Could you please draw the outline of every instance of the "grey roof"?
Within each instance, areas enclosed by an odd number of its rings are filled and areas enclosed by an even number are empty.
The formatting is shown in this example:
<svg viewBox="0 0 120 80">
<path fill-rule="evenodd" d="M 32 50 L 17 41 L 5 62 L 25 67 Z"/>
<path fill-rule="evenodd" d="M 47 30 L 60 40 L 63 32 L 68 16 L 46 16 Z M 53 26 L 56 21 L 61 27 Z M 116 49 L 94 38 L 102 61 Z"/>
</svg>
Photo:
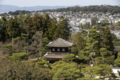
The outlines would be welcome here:
<svg viewBox="0 0 120 80">
<path fill-rule="evenodd" d="M 120 67 L 114 67 L 111 69 L 120 69 Z"/>
<path fill-rule="evenodd" d="M 68 54 L 70 53 L 67 52 L 48 52 L 42 57 L 49 58 L 59 59 L 67 55 Z"/>
<path fill-rule="evenodd" d="M 120 52 L 120 46 L 114 46 L 114 51 Z"/>
<path fill-rule="evenodd" d="M 47 58 L 51 58 L 58 59 L 59 58 L 60 59 L 65 56 L 67 55 L 47 55 L 43 57 Z"/>
<path fill-rule="evenodd" d="M 70 47 L 74 44 L 72 43 L 67 41 L 61 38 L 59 38 L 55 40 L 46 45 L 48 47 Z"/>
</svg>

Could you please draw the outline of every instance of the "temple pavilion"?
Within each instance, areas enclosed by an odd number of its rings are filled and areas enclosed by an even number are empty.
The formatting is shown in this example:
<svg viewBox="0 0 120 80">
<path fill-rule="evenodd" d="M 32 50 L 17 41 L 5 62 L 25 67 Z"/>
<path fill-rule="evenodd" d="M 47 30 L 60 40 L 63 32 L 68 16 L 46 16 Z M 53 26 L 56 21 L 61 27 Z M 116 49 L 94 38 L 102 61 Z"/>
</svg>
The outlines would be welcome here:
<svg viewBox="0 0 120 80">
<path fill-rule="evenodd" d="M 69 54 L 69 52 L 68 48 L 71 48 L 73 44 L 73 43 L 67 41 L 61 38 L 59 38 L 55 40 L 46 45 L 46 46 L 51 48 L 51 50 L 44 55 L 44 57 L 49 59 L 49 61 L 57 61 L 62 59 L 62 57 L 67 56 L 65 55 Z"/>
</svg>

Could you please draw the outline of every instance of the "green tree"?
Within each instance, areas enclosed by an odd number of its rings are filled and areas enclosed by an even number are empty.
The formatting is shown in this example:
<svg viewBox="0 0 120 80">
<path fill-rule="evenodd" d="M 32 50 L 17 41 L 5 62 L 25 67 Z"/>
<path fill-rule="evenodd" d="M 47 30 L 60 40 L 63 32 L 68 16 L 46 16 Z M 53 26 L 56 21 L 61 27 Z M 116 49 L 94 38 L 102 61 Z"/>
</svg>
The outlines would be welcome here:
<svg viewBox="0 0 120 80">
<path fill-rule="evenodd" d="M 109 25 L 109 21 L 106 19 L 105 19 L 100 22 L 101 26 L 104 26 Z"/>
<path fill-rule="evenodd" d="M 71 52 L 76 53 L 78 53 L 78 51 L 77 47 L 72 47 L 71 50 Z"/>
<path fill-rule="evenodd" d="M 85 78 L 95 78 L 96 76 L 100 76 L 99 75 L 101 68 L 97 66 L 93 66 L 95 67 L 90 67 L 82 68 L 81 72 L 85 75 Z"/>
<path fill-rule="evenodd" d="M 12 47 L 14 47 L 10 44 L 5 44 L 7 45 L 4 45 L 1 47 L 3 51 L 4 50 L 6 52 L 7 52 L 8 55 L 12 55 L 13 50 Z M 6 53 L 4 53 L 4 54 L 5 54 Z"/>
<path fill-rule="evenodd" d="M 97 30 L 93 28 L 89 30 L 89 33 L 87 38 L 86 39 L 86 45 L 84 49 L 89 51 L 90 52 L 95 52 L 98 57 L 99 55 L 99 51 L 98 53 L 99 49 L 99 34 L 95 31 Z"/>
<path fill-rule="evenodd" d="M 112 55 L 112 52 L 107 50 L 106 48 L 100 48 L 100 54 L 102 57 L 103 64 L 105 62 L 105 58 Z"/>
<path fill-rule="evenodd" d="M 8 38 L 8 34 L 5 32 L 7 32 L 6 28 L 7 30 L 7 24 L 6 26 L 7 22 L 7 21 L 6 17 L 2 16 L 2 19 L 0 21 L 0 41 L 4 41 L 3 42 Z"/>
<path fill-rule="evenodd" d="M 49 52 L 50 48 L 45 46 L 51 41 L 46 37 L 45 36 L 42 40 L 42 57 L 48 50 Z"/>
<path fill-rule="evenodd" d="M 68 23 L 68 19 L 67 19 L 62 16 L 61 15 L 60 20 L 57 26 L 57 27 L 53 36 L 55 36 L 55 38 L 56 38 L 60 37 L 64 39 L 68 39 L 70 34 L 70 28 Z"/>
<path fill-rule="evenodd" d="M 81 24 L 83 23 L 80 24 L 77 26 L 83 30 L 83 27 L 85 27 Z"/>
<path fill-rule="evenodd" d="M 84 49 L 85 45 L 85 39 L 87 35 L 86 31 L 83 30 L 82 32 L 79 32 L 75 34 L 75 33 L 71 35 L 71 39 L 74 44 L 75 44 L 74 47 L 71 48 L 72 52 L 79 53 L 79 51 Z"/>
<path fill-rule="evenodd" d="M 51 24 L 49 28 L 48 29 L 49 35 L 49 39 L 52 40 L 56 39 L 56 35 L 55 32 L 57 28 L 57 22 L 56 18 L 54 18 L 51 20 Z"/>
<path fill-rule="evenodd" d="M 60 80 L 58 79 L 67 80 L 73 80 L 78 78 L 83 77 L 83 74 L 79 72 L 81 71 L 78 69 L 77 68 L 77 64 L 73 62 L 69 63 L 60 61 L 59 62 L 55 62 L 52 66 L 52 71 L 51 69 L 50 73 L 52 77 L 52 80 Z"/>
<path fill-rule="evenodd" d="M 26 32 L 25 29 L 25 22 L 24 24 L 25 16 L 21 13 L 20 13 L 17 19 L 17 21 L 19 25 L 20 31 L 21 33 L 25 33 Z"/>
<path fill-rule="evenodd" d="M 78 51 L 79 53 L 79 51 L 84 49 L 85 45 L 85 41 L 82 36 L 82 31 L 80 34 L 79 31 L 76 35 L 76 44 Z"/>
<path fill-rule="evenodd" d="M 32 55 L 32 54 L 36 54 L 36 55 L 39 61 L 39 57 L 42 58 L 42 36 L 43 32 L 41 31 L 37 31 L 33 37 L 32 38 L 30 42 L 32 43 L 28 48 L 29 53 L 28 51 L 28 53 Z"/>
<path fill-rule="evenodd" d="M 105 62 L 107 64 L 111 65 L 112 64 L 113 65 L 114 64 L 115 56 L 113 55 L 111 56 L 106 57 Z"/>
<path fill-rule="evenodd" d="M 72 61 L 77 58 L 76 57 L 74 54 L 69 54 L 62 58 L 63 61 Z"/>
<path fill-rule="evenodd" d="M 24 23 L 25 25 L 25 30 L 28 35 L 28 38 L 31 38 L 32 35 L 30 34 L 32 26 L 33 26 L 32 21 L 32 17 L 31 19 L 29 12 L 25 17 Z"/>
<path fill-rule="evenodd" d="M 117 40 L 117 38 L 115 34 L 113 33 L 111 33 L 112 40 L 115 41 Z"/>
<path fill-rule="evenodd" d="M 83 29 L 81 33 L 80 33 L 83 38 L 85 39 L 87 37 L 88 33 L 88 32 L 84 30 Z"/>
<path fill-rule="evenodd" d="M 90 60 L 89 59 L 89 55 L 87 54 L 86 53 L 84 50 L 81 50 L 78 54 L 78 59 L 86 61 Z"/>
<path fill-rule="evenodd" d="M 97 24 L 98 19 L 96 18 L 98 17 L 93 17 L 92 19 L 91 17 L 91 22 L 92 26 L 96 24 Z"/>
<path fill-rule="evenodd" d="M 114 66 L 119 67 L 120 67 L 120 58 L 118 58 L 113 62 L 115 62 Z"/>
<path fill-rule="evenodd" d="M 118 52 L 118 56 L 117 59 L 113 62 L 115 63 L 114 66 L 120 67 L 120 52 Z"/>
<path fill-rule="evenodd" d="M 13 53 L 11 57 L 9 57 L 13 60 L 27 60 L 28 59 L 28 55 L 25 53 Z"/>
<path fill-rule="evenodd" d="M 109 79 L 113 77 L 114 79 L 115 77 L 115 76 L 112 72 L 112 67 L 110 65 L 104 64 L 100 64 L 99 66 L 101 69 L 100 74 L 99 72 L 101 79 L 103 76 L 103 79 L 108 78 L 109 78 Z"/>
<path fill-rule="evenodd" d="M 95 60 L 95 66 L 97 66 L 101 64 L 103 64 L 102 57 L 96 57 Z"/>
<path fill-rule="evenodd" d="M 36 14 L 32 17 L 32 24 L 33 26 L 31 28 L 33 33 L 35 33 L 37 31 L 41 30 L 42 32 L 42 27 L 43 27 L 42 23 L 42 19 L 43 19 L 41 16 L 40 14 L 40 16 Z"/>
<path fill-rule="evenodd" d="M 99 57 L 95 58 L 95 66 L 97 66 L 101 64 L 108 64 L 109 65 L 114 64 L 114 58 L 115 60 L 114 54 L 113 56 L 109 56 L 105 58 L 101 57 Z"/>
<path fill-rule="evenodd" d="M 89 33 L 87 38 L 86 39 L 86 44 L 84 48 L 85 49 L 79 52 L 79 60 L 80 58 L 80 57 L 85 58 L 91 61 L 91 59 L 93 63 L 95 56 L 99 56 L 100 55 L 99 52 L 99 34 L 95 31 L 97 30 L 93 28 L 89 30 Z M 83 57 L 83 56 L 84 56 L 85 57 Z"/>
<path fill-rule="evenodd" d="M 11 60 L 5 58 L 5 59 L 1 61 L 0 68 L 0 80 L 5 80 L 3 79 L 10 80 L 41 80 L 50 79 L 49 76 L 48 72 L 49 74 L 49 68 L 43 68 L 36 65 L 35 64 L 34 62 L 28 61 L 21 61 L 23 62 L 19 61 L 15 61 Z"/>
<path fill-rule="evenodd" d="M 119 25 L 120 27 L 120 21 L 119 21 L 116 23 L 118 27 Z"/>
<path fill-rule="evenodd" d="M 113 53 L 114 49 L 114 48 L 112 40 L 112 36 L 108 27 L 104 28 L 102 28 L 100 32 L 100 47 L 102 48 L 106 48 L 108 51 L 112 51 Z"/>
<path fill-rule="evenodd" d="M 49 66 L 48 61 L 38 61 L 37 63 L 36 61 L 36 66 L 41 67 L 43 67 L 44 68 Z"/>
<path fill-rule="evenodd" d="M 49 32 L 48 31 L 50 27 L 51 23 L 51 19 L 48 14 L 44 14 L 41 18 L 42 20 L 42 24 L 41 29 L 43 32 L 43 37 L 48 37 L 49 39 Z"/>
<path fill-rule="evenodd" d="M 19 36 L 21 34 L 19 30 L 19 25 L 17 21 L 15 19 L 11 18 L 8 20 L 7 27 L 7 31 L 10 37 L 12 37 L 12 45 L 13 43 L 13 37 Z"/>
</svg>

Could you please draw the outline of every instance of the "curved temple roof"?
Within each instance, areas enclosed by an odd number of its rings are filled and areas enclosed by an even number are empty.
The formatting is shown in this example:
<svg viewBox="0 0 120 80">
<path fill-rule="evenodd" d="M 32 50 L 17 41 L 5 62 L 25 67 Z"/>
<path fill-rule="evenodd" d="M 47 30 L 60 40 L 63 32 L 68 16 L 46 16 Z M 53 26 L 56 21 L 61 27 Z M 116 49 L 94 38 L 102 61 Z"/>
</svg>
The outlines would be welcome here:
<svg viewBox="0 0 120 80">
<path fill-rule="evenodd" d="M 70 47 L 74 44 L 72 43 L 67 41 L 61 38 L 59 38 L 55 40 L 46 45 L 48 47 Z"/>
</svg>

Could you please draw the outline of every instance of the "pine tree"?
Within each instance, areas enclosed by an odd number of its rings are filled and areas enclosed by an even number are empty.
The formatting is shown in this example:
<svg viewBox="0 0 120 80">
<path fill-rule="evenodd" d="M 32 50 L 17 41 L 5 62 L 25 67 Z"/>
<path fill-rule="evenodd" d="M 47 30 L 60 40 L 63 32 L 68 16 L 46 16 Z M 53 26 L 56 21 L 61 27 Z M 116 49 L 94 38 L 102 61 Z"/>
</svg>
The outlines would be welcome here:
<svg viewBox="0 0 120 80">
<path fill-rule="evenodd" d="M 89 32 L 88 36 L 86 40 L 86 47 L 83 49 L 87 49 L 85 50 L 89 51 L 89 53 L 94 52 L 97 54 L 95 55 L 99 55 L 99 34 L 95 31 L 97 30 L 93 28 L 89 30 Z"/>
<path fill-rule="evenodd" d="M 8 31 L 6 31 L 7 25 L 6 26 L 7 22 L 7 21 L 6 17 L 2 17 L 2 19 L 0 21 L 0 41 L 4 41 L 3 42 L 7 39 L 7 35 L 9 34 L 5 33 Z"/>
<path fill-rule="evenodd" d="M 20 35 L 21 34 L 19 29 L 19 25 L 17 21 L 15 19 L 11 18 L 8 20 L 7 27 L 7 31 L 10 37 L 12 37 L 12 45 L 13 43 L 13 37 L 16 37 Z"/>
<path fill-rule="evenodd" d="M 57 22 L 56 18 L 54 18 L 51 20 L 51 24 L 49 28 L 48 29 L 49 35 L 49 39 L 52 40 L 56 39 L 56 34 L 55 33 L 57 26 Z"/>
<path fill-rule="evenodd" d="M 85 45 L 85 40 L 83 38 L 81 33 L 79 31 L 76 35 L 75 40 L 76 40 L 76 44 L 78 51 L 79 53 L 79 51 L 84 49 Z"/>
<path fill-rule="evenodd" d="M 44 20 L 43 18 L 44 22 L 43 20 L 43 35 L 44 37 L 48 37 L 49 32 L 48 31 L 50 27 L 51 23 L 51 20 L 48 14 L 44 14 L 46 15 L 43 15 Z"/>
<path fill-rule="evenodd" d="M 24 22 L 25 26 L 25 31 L 28 35 L 30 39 L 32 35 L 31 33 L 30 35 L 31 31 L 31 27 L 33 26 L 32 21 L 32 16 L 31 18 L 29 13 L 28 13 L 25 18 Z"/>
<path fill-rule="evenodd" d="M 114 48 L 112 40 L 112 36 L 108 27 L 104 28 L 102 28 L 100 32 L 100 47 L 102 48 L 106 48 L 108 51 L 112 51 L 113 53 L 114 49 Z"/>
<path fill-rule="evenodd" d="M 92 27 L 93 26 L 97 23 L 98 18 L 97 20 L 97 17 L 93 17 L 91 20 Z"/>
<path fill-rule="evenodd" d="M 64 39 L 68 39 L 70 32 L 70 28 L 68 23 L 68 19 L 67 19 L 62 16 L 61 15 L 60 20 L 58 24 L 55 32 L 56 38 L 60 37 Z"/>
<path fill-rule="evenodd" d="M 21 33 L 25 33 L 25 22 L 24 24 L 25 17 L 21 12 L 20 15 L 18 17 L 17 21 L 19 24 L 20 31 Z"/>
<path fill-rule="evenodd" d="M 99 34 L 97 33 L 95 28 L 93 28 L 89 30 L 89 33 L 86 39 L 86 44 L 84 48 L 84 50 L 80 51 L 79 54 L 79 59 L 92 60 L 93 63 L 93 60 L 95 57 L 100 55 L 99 52 Z"/>
<path fill-rule="evenodd" d="M 42 18 L 40 14 L 40 16 L 36 14 L 33 16 L 32 22 L 33 26 L 31 28 L 34 33 L 37 31 L 39 31 L 42 27 Z"/>
</svg>

